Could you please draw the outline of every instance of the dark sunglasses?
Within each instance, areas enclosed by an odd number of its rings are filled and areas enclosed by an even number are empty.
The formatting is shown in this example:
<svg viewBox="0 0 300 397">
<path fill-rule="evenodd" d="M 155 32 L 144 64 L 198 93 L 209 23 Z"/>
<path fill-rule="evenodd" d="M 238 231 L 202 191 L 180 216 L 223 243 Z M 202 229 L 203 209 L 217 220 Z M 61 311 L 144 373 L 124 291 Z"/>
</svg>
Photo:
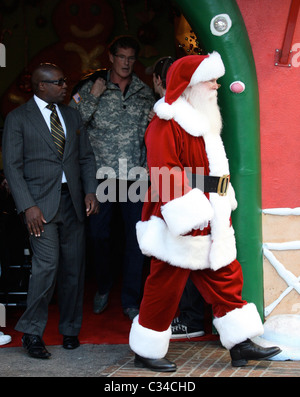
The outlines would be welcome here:
<svg viewBox="0 0 300 397">
<path fill-rule="evenodd" d="M 43 80 L 42 82 L 56 85 L 61 86 L 62 86 L 66 83 L 67 79 L 68 78 L 62 78 L 58 80 Z"/>
</svg>

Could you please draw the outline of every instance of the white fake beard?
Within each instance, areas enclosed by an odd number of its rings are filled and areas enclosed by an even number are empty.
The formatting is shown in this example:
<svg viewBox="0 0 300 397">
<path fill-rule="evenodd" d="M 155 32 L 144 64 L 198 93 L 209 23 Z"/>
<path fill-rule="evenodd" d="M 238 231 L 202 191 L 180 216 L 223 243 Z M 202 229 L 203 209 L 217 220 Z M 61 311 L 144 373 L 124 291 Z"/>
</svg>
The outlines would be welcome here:
<svg viewBox="0 0 300 397">
<path fill-rule="evenodd" d="M 217 90 L 210 90 L 202 83 L 198 83 L 196 86 L 190 87 L 185 91 L 184 95 L 193 108 L 200 112 L 201 114 L 205 114 L 209 121 L 211 126 L 211 131 L 220 134 L 222 127 L 222 119 L 219 107 L 217 101 Z"/>
</svg>

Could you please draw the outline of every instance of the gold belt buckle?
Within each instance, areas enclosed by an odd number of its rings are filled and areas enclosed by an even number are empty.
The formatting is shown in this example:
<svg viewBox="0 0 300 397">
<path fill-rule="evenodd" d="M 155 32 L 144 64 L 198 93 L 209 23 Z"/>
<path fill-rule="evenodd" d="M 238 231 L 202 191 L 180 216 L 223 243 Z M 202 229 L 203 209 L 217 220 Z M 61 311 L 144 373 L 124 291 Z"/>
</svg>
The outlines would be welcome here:
<svg viewBox="0 0 300 397">
<path fill-rule="evenodd" d="M 223 196 L 227 195 L 227 193 L 229 185 L 230 179 L 230 175 L 222 175 L 224 176 L 220 177 L 217 189 L 217 193 L 221 196 Z"/>
</svg>

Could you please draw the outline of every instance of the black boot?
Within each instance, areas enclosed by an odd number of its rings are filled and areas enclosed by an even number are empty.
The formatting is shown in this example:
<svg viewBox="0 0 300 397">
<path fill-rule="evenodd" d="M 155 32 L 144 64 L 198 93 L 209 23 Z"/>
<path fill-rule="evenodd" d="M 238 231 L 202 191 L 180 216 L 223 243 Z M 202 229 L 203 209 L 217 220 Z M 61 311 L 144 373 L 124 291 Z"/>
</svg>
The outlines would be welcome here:
<svg viewBox="0 0 300 397">
<path fill-rule="evenodd" d="M 270 358 L 280 353 L 281 349 L 275 346 L 266 348 L 259 346 L 254 343 L 249 339 L 248 339 L 236 345 L 231 349 L 230 348 L 230 353 L 232 361 L 231 363 L 233 367 L 237 367 L 246 365 L 249 360 L 262 360 Z"/>
<path fill-rule="evenodd" d="M 134 362 L 136 367 L 143 368 L 147 368 L 153 371 L 160 372 L 172 372 L 176 371 L 176 364 L 171 362 L 165 358 L 157 359 L 151 359 L 142 357 L 136 354 L 135 356 L 135 360 Z"/>
</svg>

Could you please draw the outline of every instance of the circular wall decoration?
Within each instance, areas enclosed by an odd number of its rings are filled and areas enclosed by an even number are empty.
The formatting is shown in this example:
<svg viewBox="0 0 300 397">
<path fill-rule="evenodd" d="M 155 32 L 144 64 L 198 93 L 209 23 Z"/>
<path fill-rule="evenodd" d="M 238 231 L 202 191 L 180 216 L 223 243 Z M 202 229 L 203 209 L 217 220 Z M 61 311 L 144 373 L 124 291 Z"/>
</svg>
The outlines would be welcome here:
<svg viewBox="0 0 300 397">
<path fill-rule="evenodd" d="M 231 19 L 228 14 L 219 14 L 212 18 L 210 25 L 210 29 L 213 35 L 217 36 L 221 36 L 225 34 L 231 29 L 232 23 Z"/>
<path fill-rule="evenodd" d="M 245 90 L 245 84 L 241 81 L 235 81 L 230 84 L 230 90 L 234 93 L 239 93 L 237 94 L 244 92 Z"/>
</svg>

